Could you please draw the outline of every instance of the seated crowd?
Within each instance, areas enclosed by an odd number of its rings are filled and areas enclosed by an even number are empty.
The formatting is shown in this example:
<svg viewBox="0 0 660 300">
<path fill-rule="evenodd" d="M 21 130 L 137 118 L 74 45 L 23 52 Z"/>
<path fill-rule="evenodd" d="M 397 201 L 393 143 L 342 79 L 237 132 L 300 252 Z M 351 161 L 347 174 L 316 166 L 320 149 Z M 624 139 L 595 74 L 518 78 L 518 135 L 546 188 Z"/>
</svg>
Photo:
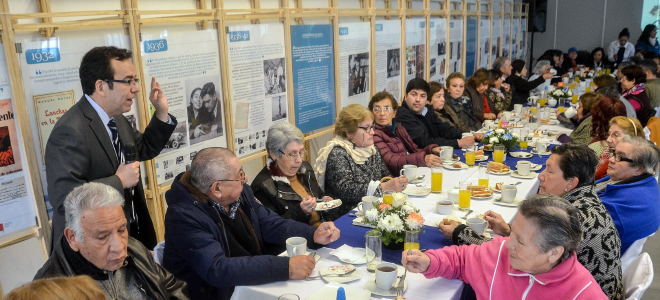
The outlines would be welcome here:
<svg viewBox="0 0 660 300">
<path fill-rule="evenodd" d="M 189 170 L 176 176 L 166 195 L 165 240 L 162 262 L 156 263 L 150 250 L 128 235 L 123 196 L 114 188 L 100 183 L 87 183 L 74 189 L 65 199 L 66 228 L 62 237 L 53 243 L 53 253 L 31 283 L 10 293 L 6 299 L 30 299 L 28 291 L 72 285 L 70 297 L 94 299 L 94 293 L 113 299 L 230 299 L 236 286 L 257 285 L 292 279 L 305 279 L 315 267 L 315 258 L 303 255 L 292 257 L 276 256 L 284 251 L 287 238 L 304 237 L 312 250 L 336 241 L 341 234 L 333 222 L 356 208 L 364 196 L 381 196 L 387 192 L 402 192 L 411 179 L 399 174 L 404 165 L 431 167 L 443 163 L 439 155 L 442 147 L 466 148 L 480 142 L 484 133 L 477 133 L 484 121 L 495 120 L 518 104 L 526 104 L 529 96 L 562 85 L 562 78 L 570 77 L 582 65 L 594 68 L 616 67 L 616 72 L 593 78 L 594 91 L 580 95 L 575 117 L 558 114 L 560 123 L 573 131 L 556 137 L 561 144 L 553 148 L 539 177 L 539 192 L 523 201 L 512 224 L 490 210 L 483 216 L 497 237 L 484 237 L 467 226 L 454 222 L 439 225 L 440 232 L 455 244 L 438 250 L 402 252 L 402 263 L 411 271 L 432 277 L 457 278 L 471 285 L 480 300 L 496 294 L 515 297 L 549 295 L 558 299 L 624 299 L 621 256 L 628 251 L 642 251 L 630 245 L 653 234 L 660 226 L 660 193 L 657 180 L 660 163 L 660 149 L 654 144 L 660 136 L 660 81 L 657 77 L 660 51 L 655 36 L 655 27 L 649 24 L 635 46 L 628 42 L 629 34 L 625 28 L 606 50 L 599 47 L 590 52 L 570 48 L 567 54 L 555 49 L 544 52 L 528 75 L 525 61 L 497 57 L 491 70 L 479 69 L 467 79 L 462 73 L 451 73 L 444 83 L 410 79 L 400 102 L 390 92 L 375 93 L 367 105 L 350 104 L 337 113 L 333 139 L 320 149 L 313 164 L 307 161 L 302 131 L 287 122 L 275 122 L 267 132 L 267 163 L 250 184 L 237 156 L 226 148 L 206 148 L 196 153 Z M 315 210 L 317 203 L 341 198 L 341 207 L 321 212 Z M 78 284 L 55 281 L 54 277 L 72 277 Z M 90 289 L 74 290 L 88 284 Z"/>
</svg>

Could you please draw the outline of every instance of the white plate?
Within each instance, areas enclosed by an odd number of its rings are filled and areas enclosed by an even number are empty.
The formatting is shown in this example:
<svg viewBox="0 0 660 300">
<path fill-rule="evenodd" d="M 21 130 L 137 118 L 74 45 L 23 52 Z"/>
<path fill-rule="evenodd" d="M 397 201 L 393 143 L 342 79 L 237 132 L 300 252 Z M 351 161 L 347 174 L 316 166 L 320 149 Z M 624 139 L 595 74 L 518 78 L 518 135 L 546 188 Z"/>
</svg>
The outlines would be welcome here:
<svg viewBox="0 0 660 300">
<path fill-rule="evenodd" d="M 457 168 L 453 167 L 453 164 L 443 164 L 443 167 L 446 169 L 453 170 L 457 170 L 466 169 L 467 167 L 467 165 L 463 164 L 462 162 L 461 164 L 462 168 Z"/>
<path fill-rule="evenodd" d="M 546 155 L 550 155 L 551 153 L 550 151 L 540 152 L 542 153 L 537 153 L 536 149 L 532 149 L 531 152 L 531 153 L 535 154 Z"/>
<path fill-rule="evenodd" d="M 375 228 L 377 227 L 369 224 L 363 223 L 362 224 L 363 217 L 357 217 L 352 221 L 352 225 L 357 226 L 369 228 Z"/>
<path fill-rule="evenodd" d="M 289 257 L 287 251 L 284 251 L 284 252 L 278 255 L 278 256 L 283 257 Z M 320 258 L 321 258 L 319 254 L 315 254 L 315 256 L 314 257 L 316 262 L 318 262 Z M 306 250 L 305 255 L 307 256 L 312 252 L 307 251 Z"/>
<path fill-rule="evenodd" d="M 518 158 L 524 159 L 531 158 L 533 155 L 527 152 L 518 151 L 516 152 L 510 152 L 509 155 L 513 157 Z"/>
<path fill-rule="evenodd" d="M 537 171 L 541 169 L 542 167 L 542 165 L 540 164 L 536 164 L 532 163 L 531 168 L 530 170 L 533 171 Z"/>
<path fill-rule="evenodd" d="M 488 199 L 493 197 L 492 194 L 491 196 L 485 197 L 479 197 L 471 196 L 472 199 L 477 200 L 483 200 Z"/>
<path fill-rule="evenodd" d="M 338 288 L 343 286 L 345 293 L 346 299 L 365 300 L 369 300 L 372 294 L 367 290 L 351 286 L 349 286 L 337 283 L 330 283 L 320 288 L 306 298 L 308 300 L 335 300 Z"/>
<path fill-rule="evenodd" d="M 511 173 L 511 177 L 523 179 L 532 179 L 536 178 L 537 174 L 538 173 L 532 172 L 531 172 L 527 175 L 521 175 L 516 171 L 515 171 Z"/>
<path fill-rule="evenodd" d="M 360 279 L 362 276 L 361 272 L 358 270 L 352 265 L 347 265 L 350 269 L 351 270 L 356 270 L 346 276 L 342 276 L 334 275 L 332 274 L 336 274 L 329 270 L 329 267 L 323 268 L 319 271 L 319 272 L 323 279 L 327 281 L 328 282 L 334 282 L 341 283 L 348 282 Z"/>
<path fill-rule="evenodd" d="M 511 171 L 510 169 L 509 171 L 508 171 L 504 173 L 499 173 L 488 171 L 486 171 L 490 174 L 497 175 L 506 175 L 512 172 Z"/>
<path fill-rule="evenodd" d="M 365 286 L 364 289 L 376 295 L 393 297 L 396 296 L 396 289 L 385 290 L 378 288 L 376 284 L 375 279 L 368 281 Z M 404 283 L 404 291 L 407 289 L 408 285 L 407 279 Z M 394 285 L 397 285 L 400 279 L 397 279 L 397 280 Z M 403 274 L 399 273 L 400 274 L 402 274 L 398 276 L 400 276 Z"/>
<path fill-rule="evenodd" d="M 501 197 L 499 196 L 498 196 L 494 199 L 493 203 L 497 205 L 511 207 L 515 207 L 519 206 L 523 199 L 519 198 L 515 198 L 513 202 L 511 203 L 506 203 L 501 201 Z"/>
<path fill-rule="evenodd" d="M 318 211 L 324 211 L 336 208 L 340 206 L 341 206 L 342 202 L 340 199 L 336 199 L 329 201 L 325 202 L 321 202 L 317 203 L 315 210 Z M 333 204 L 336 206 L 324 208 L 324 204 L 325 206 L 327 204 Z"/>
<path fill-rule="evenodd" d="M 354 265 L 365 264 L 367 263 L 367 260 L 366 255 L 363 256 L 353 261 L 347 260 L 337 257 L 342 262 Z M 365 252 L 366 254 L 365 248 L 361 248 L 357 247 L 353 249 L 359 249 Z M 373 252 L 371 249 L 370 251 L 373 253 Z"/>
<path fill-rule="evenodd" d="M 402 191 L 405 194 L 416 197 L 423 197 L 428 195 L 432 192 L 430 187 L 418 187 L 414 185 L 409 184 L 406 189 Z"/>
</svg>

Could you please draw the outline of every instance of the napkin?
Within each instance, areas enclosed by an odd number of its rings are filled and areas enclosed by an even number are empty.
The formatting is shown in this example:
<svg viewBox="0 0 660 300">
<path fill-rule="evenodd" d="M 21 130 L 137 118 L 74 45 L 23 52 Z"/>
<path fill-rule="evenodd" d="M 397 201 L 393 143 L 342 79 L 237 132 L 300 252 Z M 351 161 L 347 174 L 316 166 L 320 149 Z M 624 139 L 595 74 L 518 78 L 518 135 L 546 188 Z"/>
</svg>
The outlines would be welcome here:
<svg viewBox="0 0 660 300">
<path fill-rule="evenodd" d="M 342 260 L 350 261 L 354 261 L 364 256 L 366 253 L 364 248 L 354 248 L 350 246 L 346 245 L 342 245 L 342 246 L 330 252 L 330 254 L 336 256 Z"/>
</svg>

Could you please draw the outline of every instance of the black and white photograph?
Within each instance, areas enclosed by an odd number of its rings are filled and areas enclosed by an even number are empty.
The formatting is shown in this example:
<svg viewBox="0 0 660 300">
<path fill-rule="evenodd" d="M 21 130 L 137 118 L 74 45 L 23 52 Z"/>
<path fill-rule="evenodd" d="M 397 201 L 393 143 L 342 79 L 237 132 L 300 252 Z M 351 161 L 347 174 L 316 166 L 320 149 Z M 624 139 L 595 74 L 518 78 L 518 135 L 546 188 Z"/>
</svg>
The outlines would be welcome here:
<svg viewBox="0 0 660 300">
<path fill-rule="evenodd" d="M 223 109 L 221 87 L 219 83 L 219 77 L 215 75 L 186 80 L 185 84 L 188 122 L 188 129 L 191 145 L 217 137 L 223 136 Z"/>
<path fill-rule="evenodd" d="M 166 153 L 178 149 L 183 146 L 187 145 L 186 131 L 187 133 L 186 127 L 186 123 L 179 122 L 175 128 L 174 132 L 170 136 L 165 146 L 161 152 L 161 154 Z"/>
<path fill-rule="evenodd" d="M 163 169 L 168 169 L 169 167 L 169 160 L 164 160 L 163 163 Z"/>
<path fill-rule="evenodd" d="M 256 150 L 257 145 L 258 144 L 254 143 L 250 145 L 250 149 L 252 150 Z"/>
<path fill-rule="evenodd" d="M 174 177 L 173 172 L 166 172 L 165 175 L 165 180 L 168 180 L 173 178 Z"/>
<path fill-rule="evenodd" d="M 446 42 L 447 41 L 443 40 L 439 43 L 437 44 L 438 50 L 437 48 L 438 55 L 445 55 L 446 53 Z"/>
<path fill-rule="evenodd" d="M 285 58 L 275 58 L 277 59 L 264 60 L 263 65 L 264 79 L 265 96 L 280 94 L 286 92 L 286 71 Z"/>
<path fill-rule="evenodd" d="M 348 95 L 349 97 L 355 95 L 361 94 L 368 91 L 369 83 L 369 56 L 368 51 L 364 53 L 354 54 L 348 56 L 348 64 L 349 68 L 348 81 L 349 86 Z"/>
<path fill-rule="evenodd" d="M 134 114 L 125 114 L 124 116 L 127 120 L 131 126 L 135 135 L 140 133 L 138 129 L 137 122 L 136 118 Z"/>
<path fill-rule="evenodd" d="M 462 51 L 461 46 L 462 46 L 462 42 L 458 41 L 460 42 L 457 42 L 457 59 L 460 60 L 461 58 Z"/>
<path fill-rule="evenodd" d="M 430 76 L 432 76 L 436 74 L 436 58 L 431 58 L 430 61 Z"/>
<path fill-rule="evenodd" d="M 387 78 L 389 78 L 400 75 L 400 50 L 398 47 L 397 49 L 393 49 L 387 50 Z"/>
<path fill-rule="evenodd" d="M 241 155 L 245 153 L 245 147 L 239 147 L 238 152 L 239 155 Z"/>
<path fill-rule="evenodd" d="M 453 55 L 455 51 L 454 50 L 454 42 L 450 42 L 449 53 L 449 59 L 451 60 L 453 59 Z"/>
<path fill-rule="evenodd" d="M 192 161 L 198 152 L 199 151 L 193 151 L 191 152 L 190 153 L 190 160 L 192 163 Z"/>
<path fill-rule="evenodd" d="M 262 138 L 266 136 L 266 130 L 262 130 L 261 135 Z"/>
<path fill-rule="evenodd" d="M 237 138 L 236 143 L 240 145 L 242 145 L 244 143 L 244 139 L 241 137 L 242 138 Z"/>
<path fill-rule="evenodd" d="M 184 160 L 183 156 L 179 156 L 177 157 L 176 158 L 176 165 L 182 164 L 184 161 Z"/>
</svg>

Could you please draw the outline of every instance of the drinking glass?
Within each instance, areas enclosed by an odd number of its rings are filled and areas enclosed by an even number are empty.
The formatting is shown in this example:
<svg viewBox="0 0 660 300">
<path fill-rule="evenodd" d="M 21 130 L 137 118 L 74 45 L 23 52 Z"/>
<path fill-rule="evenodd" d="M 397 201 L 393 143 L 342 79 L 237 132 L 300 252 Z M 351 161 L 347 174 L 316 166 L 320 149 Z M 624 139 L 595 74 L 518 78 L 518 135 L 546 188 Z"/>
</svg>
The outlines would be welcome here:
<svg viewBox="0 0 660 300">
<path fill-rule="evenodd" d="M 468 189 L 471 184 L 472 186 L 472 181 L 462 181 L 460 182 L 459 183 L 459 210 L 464 211 L 470 210 L 471 191 Z"/>
<path fill-rule="evenodd" d="M 563 113 L 565 109 L 565 103 L 566 99 L 564 98 L 560 98 L 558 101 L 558 109 L 560 113 Z"/>
<path fill-rule="evenodd" d="M 386 203 L 392 205 L 393 199 L 393 195 L 394 191 L 390 190 L 387 190 L 383 192 L 383 203 Z"/>
<path fill-rule="evenodd" d="M 365 235 L 365 243 L 367 266 L 367 270 L 372 273 L 375 272 L 376 266 L 382 262 L 382 235 L 380 231 L 374 230 L 369 230 Z"/>
<path fill-rule="evenodd" d="M 432 166 L 431 171 L 432 172 L 431 177 L 431 192 L 435 193 L 439 193 L 442 192 L 443 172 L 443 166 L 440 164 L 436 164 Z"/>
<path fill-rule="evenodd" d="M 480 162 L 479 165 L 478 184 L 487 188 L 489 187 L 489 179 L 488 166 L 488 162 Z"/>
<path fill-rule="evenodd" d="M 528 141 L 527 136 L 529 131 L 528 130 L 529 129 L 524 129 L 521 129 L 519 138 L 520 138 L 519 142 L 520 150 L 527 150 L 528 145 Z"/>
<path fill-rule="evenodd" d="M 466 160 L 466 164 L 469 166 L 474 166 L 475 164 L 475 156 L 476 146 L 472 145 L 466 148 L 466 154 L 465 158 Z"/>
<path fill-rule="evenodd" d="M 572 95 L 572 99 L 571 103 L 573 104 L 577 104 L 578 102 L 578 97 L 577 93 L 575 93 Z"/>
<path fill-rule="evenodd" d="M 502 145 L 496 145 L 495 147 L 494 145 L 493 159 L 494 161 L 499 163 L 503 163 L 504 159 L 504 153 L 505 147 Z"/>
<path fill-rule="evenodd" d="M 541 107 L 545 107 L 547 99 L 546 98 L 542 98 L 538 100 L 540 101 L 539 102 Z"/>
<path fill-rule="evenodd" d="M 278 300 L 300 300 L 300 297 L 296 294 L 290 293 L 286 293 L 288 294 L 284 294 L 278 297 Z"/>
<path fill-rule="evenodd" d="M 591 87 L 589 86 L 587 86 L 585 92 L 587 93 L 591 92 Z"/>
<path fill-rule="evenodd" d="M 419 250 L 420 248 L 420 231 L 418 230 L 409 230 L 405 232 L 405 235 L 404 250 L 414 249 Z"/>
</svg>

